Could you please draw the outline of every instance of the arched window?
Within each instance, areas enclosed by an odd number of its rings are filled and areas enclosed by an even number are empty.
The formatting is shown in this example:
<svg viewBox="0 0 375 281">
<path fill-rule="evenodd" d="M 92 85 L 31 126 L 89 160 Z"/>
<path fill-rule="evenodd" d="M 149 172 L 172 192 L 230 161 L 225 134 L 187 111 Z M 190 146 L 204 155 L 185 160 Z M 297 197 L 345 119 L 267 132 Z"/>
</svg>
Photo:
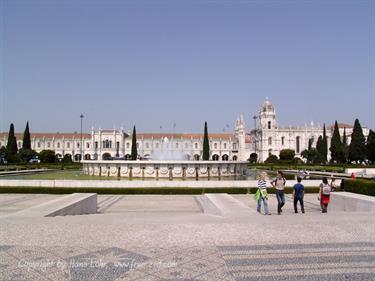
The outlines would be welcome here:
<svg viewBox="0 0 375 281">
<path fill-rule="evenodd" d="M 137 146 L 137 150 L 138 149 L 140 145 L 137 141 L 136 148 Z"/>
<path fill-rule="evenodd" d="M 271 121 L 268 121 L 268 129 L 271 129 Z"/>
<path fill-rule="evenodd" d="M 282 137 L 281 140 L 282 146 L 284 146 L 285 141 L 285 137 Z"/>
<path fill-rule="evenodd" d="M 237 150 L 237 143 L 233 143 L 233 150 Z"/>
<path fill-rule="evenodd" d="M 88 141 L 86 144 L 86 148 L 89 149 L 90 147 L 90 143 Z"/>
<path fill-rule="evenodd" d="M 149 149 L 149 143 L 147 141 L 145 145 L 146 149 Z"/>
<path fill-rule="evenodd" d="M 177 150 L 179 147 L 179 143 L 176 143 L 175 145 Z"/>
<path fill-rule="evenodd" d="M 195 143 L 194 147 L 195 145 L 195 149 L 198 149 L 198 143 Z"/>
<path fill-rule="evenodd" d="M 76 144 L 77 149 L 78 148 L 80 148 L 80 143 L 78 141 Z"/>
<path fill-rule="evenodd" d="M 237 161 L 237 156 L 235 154 L 232 158 L 233 161 Z"/>
<path fill-rule="evenodd" d="M 227 154 L 223 154 L 225 155 L 222 155 L 222 160 L 224 161 L 228 161 L 229 160 L 229 156 Z"/>
<path fill-rule="evenodd" d="M 200 158 L 201 157 L 197 154 L 194 155 L 194 160 L 198 161 Z"/>
<path fill-rule="evenodd" d="M 57 142 L 57 148 L 60 148 L 60 142 Z"/>
<path fill-rule="evenodd" d="M 219 155 L 215 154 L 212 156 L 212 160 L 217 161 L 219 160 Z"/>
<path fill-rule="evenodd" d="M 47 142 L 47 147 L 50 148 L 50 142 Z"/>
<path fill-rule="evenodd" d="M 298 135 L 296 138 L 296 153 L 300 153 L 300 138 Z"/>
<path fill-rule="evenodd" d="M 268 140 L 268 145 L 272 145 L 272 137 L 269 137 Z"/>
<path fill-rule="evenodd" d="M 217 143 L 214 143 L 214 149 L 217 149 Z"/>
<path fill-rule="evenodd" d="M 156 143 L 155 146 L 156 149 L 159 149 L 159 143 Z"/>
<path fill-rule="evenodd" d="M 130 147 L 130 143 L 128 141 L 126 144 L 126 148 L 129 149 Z"/>
<path fill-rule="evenodd" d="M 67 142 L 67 148 L 70 148 L 70 142 Z"/>
<path fill-rule="evenodd" d="M 224 145 L 224 149 L 227 149 L 227 143 L 224 143 L 223 147 Z"/>
<path fill-rule="evenodd" d="M 37 144 L 38 149 L 39 148 L 41 147 L 41 143 L 39 141 Z"/>
</svg>

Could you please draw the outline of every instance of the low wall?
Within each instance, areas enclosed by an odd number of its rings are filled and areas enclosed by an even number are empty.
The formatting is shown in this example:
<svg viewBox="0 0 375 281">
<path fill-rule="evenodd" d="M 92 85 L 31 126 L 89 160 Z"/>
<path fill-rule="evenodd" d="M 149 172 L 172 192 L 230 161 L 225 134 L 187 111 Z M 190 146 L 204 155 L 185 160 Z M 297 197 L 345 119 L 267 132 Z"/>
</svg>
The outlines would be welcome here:
<svg viewBox="0 0 375 281">
<path fill-rule="evenodd" d="M 344 170 L 346 173 L 351 174 L 353 173 L 357 175 L 375 175 L 375 168 L 348 168 Z"/>
<path fill-rule="evenodd" d="M 334 211 L 359 212 L 375 212 L 375 197 L 347 192 L 332 192 L 330 198 L 330 203 L 328 206 L 329 210 Z"/>
<path fill-rule="evenodd" d="M 57 199 L 46 202 L 18 212 L 6 215 L 6 217 L 50 217 L 71 215 L 93 214 L 97 213 L 97 193 L 74 193 L 69 195 L 63 196 Z"/>
<path fill-rule="evenodd" d="M 233 188 L 244 187 L 242 188 L 257 187 L 257 180 L 231 180 L 225 181 L 227 180 L 218 181 L 220 180 L 206 181 L 190 181 L 174 180 L 176 181 L 136 180 L 131 181 L 125 180 L 18 180 L 8 179 L 6 180 L 0 180 L 0 187 L 14 187 L 18 186 L 25 187 L 63 187 L 102 188 L 145 188 L 170 187 L 209 188 L 220 188 L 220 187 Z M 306 180 L 302 182 L 305 187 L 318 187 L 321 182 L 320 180 Z M 292 187 L 297 182 L 293 180 L 287 180 L 286 185 L 288 187 Z M 268 182 L 268 187 L 272 186 Z"/>
</svg>

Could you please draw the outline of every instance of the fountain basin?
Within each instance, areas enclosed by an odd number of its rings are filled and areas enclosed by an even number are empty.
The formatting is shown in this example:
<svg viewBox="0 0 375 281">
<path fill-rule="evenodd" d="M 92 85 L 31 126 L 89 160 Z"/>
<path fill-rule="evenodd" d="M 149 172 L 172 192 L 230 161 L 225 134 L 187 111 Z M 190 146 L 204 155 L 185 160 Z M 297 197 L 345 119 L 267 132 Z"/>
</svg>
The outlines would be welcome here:
<svg viewBox="0 0 375 281">
<path fill-rule="evenodd" d="M 134 161 L 116 160 L 83 160 L 83 173 L 91 176 L 114 177 L 128 178 L 155 179 L 188 179 L 211 178 L 220 178 L 242 176 L 246 174 L 248 169 L 248 162 L 244 161 L 187 161 L 165 160 L 156 160 L 146 161 L 138 160 Z"/>
</svg>

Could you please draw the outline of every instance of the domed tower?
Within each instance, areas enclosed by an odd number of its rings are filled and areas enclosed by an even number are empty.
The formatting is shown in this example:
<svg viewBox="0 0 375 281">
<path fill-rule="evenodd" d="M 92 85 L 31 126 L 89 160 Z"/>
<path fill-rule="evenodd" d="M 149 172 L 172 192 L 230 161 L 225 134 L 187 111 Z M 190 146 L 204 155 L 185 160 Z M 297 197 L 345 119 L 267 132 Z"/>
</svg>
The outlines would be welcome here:
<svg viewBox="0 0 375 281">
<path fill-rule="evenodd" d="M 276 112 L 274 107 L 272 103 L 266 97 L 266 101 L 262 104 L 259 114 L 259 124 L 260 128 L 258 129 L 266 130 L 277 129 L 276 116 Z"/>
</svg>

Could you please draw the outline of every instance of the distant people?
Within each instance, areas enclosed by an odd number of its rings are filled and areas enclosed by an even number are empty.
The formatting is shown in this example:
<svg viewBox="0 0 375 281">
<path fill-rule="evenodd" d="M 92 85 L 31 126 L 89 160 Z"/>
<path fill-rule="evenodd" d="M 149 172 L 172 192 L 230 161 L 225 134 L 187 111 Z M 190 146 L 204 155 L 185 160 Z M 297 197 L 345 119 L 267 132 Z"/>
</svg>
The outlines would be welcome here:
<svg viewBox="0 0 375 281">
<path fill-rule="evenodd" d="M 356 177 L 353 171 L 351 174 L 351 179 L 354 179 L 352 180 L 356 179 Z"/>
<path fill-rule="evenodd" d="M 286 182 L 286 180 L 282 172 L 283 171 L 278 171 L 277 174 L 276 178 L 271 183 L 272 186 L 276 188 L 276 195 L 278 203 L 278 210 L 277 208 L 278 215 L 280 215 L 282 211 L 282 207 L 285 205 L 285 199 L 284 190 Z"/>
<path fill-rule="evenodd" d="M 331 192 L 335 192 L 337 187 L 336 185 L 335 178 L 332 178 L 331 181 L 330 185 L 331 187 Z"/>
<path fill-rule="evenodd" d="M 331 187 L 328 183 L 328 181 L 326 177 L 325 176 L 322 180 L 322 182 L 320 185 L 319 197 L 318 198 L 320 201 L 322 212 L 323 213 L 327 213 L 327 210 L 330 198 Z"/>
<path fill-rule="evenodd" d="M 295 213 L 298 213 L 297 206 L 298 201 L 300 202 L 301 210 L 302 213 L 305 213 L 304 206 L 304 200 L 303 202 L 304 195 L 304 185 L 300 183 L 302 181 L 301 177 L 298 177 L 297 179 L 297 183 L 294 185 L 293 190 L 294 205 L 294 209 Z"/>
<path fill-rule="evenodd" d="M 345 191 L 345 180 L 343 179 L 341 179 L 340 188 L 341 191 Z"/>
<path fill-rule="evenodd" d="M 268 208 L 268 198 L 267 189 L 266 185 L 267 185 L 266 181 L 267 175 L 265 172 L 262 172 L 259 176 L 258 185 L 258 189 L 256 193 L 254 198 L 257 200 L 257 212 L 260 213 L 261 213 L 261 205 L 263 201 L 264 210 L 264 214 L 267 215 L 271 215 Z"/>
</svg>

